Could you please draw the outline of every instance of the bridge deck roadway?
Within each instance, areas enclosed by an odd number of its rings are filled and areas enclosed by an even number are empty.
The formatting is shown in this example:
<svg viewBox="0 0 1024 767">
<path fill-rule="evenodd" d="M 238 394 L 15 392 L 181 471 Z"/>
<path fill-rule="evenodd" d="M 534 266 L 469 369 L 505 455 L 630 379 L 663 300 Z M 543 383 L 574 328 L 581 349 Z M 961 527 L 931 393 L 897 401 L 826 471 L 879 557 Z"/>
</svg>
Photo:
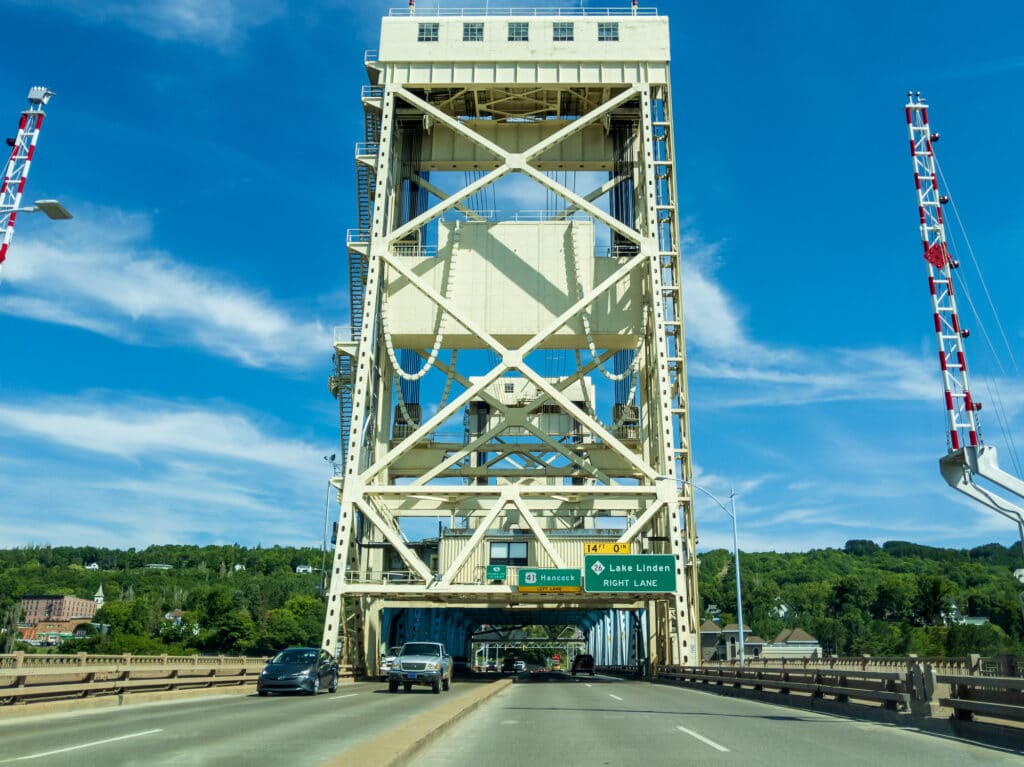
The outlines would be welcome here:
<svg viewBox="0 0 1024 767">
<path fill-rule="evenodd" d="M 432 746 L 419 752 L 409 763 L 415 767 L 517 767 L 524 765 L 617 765 L 635 767 L 722 765 L 806 767 L 905 764 L 926 764 L 930 767 L 963 767 L 967 765 L 1021 765 L 1021 751 L 992 748 L 884 724 L 871 723 L 680 688 L 599 677 L 571 678 L 561 674 L 525 675 L 465 717 Z"/>
<path fill-rule="evenodd" d="M 691 765 L 737 765 L 836 766 L 920 763 L 934 767 L 974 765 L 1020 765 L 1022 752 L 986 747 L 891 726 L 848 719 L 686 689 L 598 676 L 573 678 L 563 673 L 520 674 L 515 684 L 503 688 L 448 729 L 431 731 L 433 743 L 401 763 L 424 767 L 494 767 L 566 765 L 626 765 L 644 767 Z M 384 736 L 398 740 L 458 700 L 478 697 L 487 682 L 457 680 L 451 692 L 434 695 L 426 687 L 390 695 L 379 682 L 353 683 L 317 697 L 239 695 L 0 720 L 0 765 L 25 763 L 52 766 L 102 764 L 106 766 L 286 764 L 292 766 L 353 763 L 347 757 L 360 753 L 359 764 L 385 764 L 388 757 L 363 754 Z"/>
<path fill-rule="evenodd" d="M 36 764 L 51 767 L 101 765 L 112 767 L 175 765 L 230 767 L 266 764 L 301 767 L 324 764 L 401 724 L 459 698 L 471 696 L 485 684 L 457 679 L 450 692 L 435 695 L 426 686 L 390 695 L 382 682 L 364 682 L 342 685 L 335 694 L 323 693 L 316 697 L 300 695 L 228 695 L 176 702 L 98 709 L 83 712 L 21 717 L 0 722 L 0 764 Z"/>
</svg>

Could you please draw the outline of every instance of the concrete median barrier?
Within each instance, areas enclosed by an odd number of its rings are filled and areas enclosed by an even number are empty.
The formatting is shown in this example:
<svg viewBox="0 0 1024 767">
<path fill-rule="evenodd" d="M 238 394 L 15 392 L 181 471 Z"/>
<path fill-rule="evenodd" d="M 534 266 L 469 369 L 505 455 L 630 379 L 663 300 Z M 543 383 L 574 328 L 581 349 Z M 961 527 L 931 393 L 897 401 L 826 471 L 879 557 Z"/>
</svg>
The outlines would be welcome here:
<svg viewBox="0 0 1024 767">
<path fill-rule="evenodd" d="M 406 764 L 411 756 L 463 716 L 513 683 L 514 679 L 500 679 L 482 685 L 478 688 L 436 707 L 430 709 L 410 720 L 405 721 L 380 735 L 349 750 L 324 763 L 322 767 L 350 767 L 354 765 L 373 765 L 377 767 L 395 767 Z"/>
</svg>

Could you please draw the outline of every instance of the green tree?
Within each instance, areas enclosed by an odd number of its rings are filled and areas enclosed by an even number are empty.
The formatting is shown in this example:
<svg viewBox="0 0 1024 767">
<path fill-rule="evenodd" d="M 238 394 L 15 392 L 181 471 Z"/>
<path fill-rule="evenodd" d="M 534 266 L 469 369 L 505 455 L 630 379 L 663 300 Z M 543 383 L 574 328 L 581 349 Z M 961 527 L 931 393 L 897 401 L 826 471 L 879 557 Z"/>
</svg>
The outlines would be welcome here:
<svg viewBox="0 0 1024 767">
<path fill-rule="evenodd" d="M 13 652 L 20 638 L 19 624 L 23 614 L 20 604 L 15 604 L 4 608 L 2 625 L 3 641 L 3 653 L 8 654 Z"/>
<path fill-rule="evenodd" d="M 918 579 L 918 587 L 915 602 L 915 615 L 917 624 L 925 626 L 938 626 L 943 625 L 952 608 L 955 589 L 955 584 L 947 578 L 942 576 L 926 576 Z"/>
</svg>

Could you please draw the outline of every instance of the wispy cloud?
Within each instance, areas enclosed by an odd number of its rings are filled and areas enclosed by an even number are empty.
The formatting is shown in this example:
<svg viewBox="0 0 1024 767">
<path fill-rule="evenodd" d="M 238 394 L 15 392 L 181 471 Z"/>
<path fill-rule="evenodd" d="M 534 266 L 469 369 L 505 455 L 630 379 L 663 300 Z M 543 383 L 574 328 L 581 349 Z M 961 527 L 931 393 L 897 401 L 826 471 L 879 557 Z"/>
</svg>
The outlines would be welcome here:
<svg viewBox="0 0 1024 767">
<path fill-rule="evenodd" d="M 150 231 L 147 217 L 108 210 L 88 210 L 57 238 L 44 244 L 27 237 L 19 241 L 19 256 L 6 264 L 4 292 L 0 295 L 0 313 L 73 326 L 108 336 L 126 343 L 164 346 L 188 344 L 251 367 L 304 369 L 321 363 L 330 347 L 329 330 L 316 320 L 298 318 L 266 296 L 249 289 L 233 278 L 189 265 L 164 252 L 149 247 Z"/>
<path fill-rule="evenodd" d="M 925 400 L 936 396 L 934 367 L 927 358 L 910 356 L 903 351 L 892 347 L 799 349 L 768 345 L 752 337 L 745 326 L 746 315 L 714 276 L 718 262 L 722 257 L 722 244 L 705 242 L 694 229 L 684 229 L 681 244 L 685 314 L 689 352 L 688 373 L 691 378 L 712 380 L 721 386 L 714 401 L 705 403 L 706 407 L 746 407 L 768 405 L 805 405 L 810 403 L 865 399 L 882 400 Z"/>
<path fill-rule="evenodd" d="M 32 438 L 79 451 L 116 456 L 133 461 L 150 461 L 156 456 L 202 456 L 246 461 L 301 472 L 315 457 L 315 450 L 301 442 L 273 437 L 250 416 L 227 406 L 209 407 L 179 404 L 167 401 L 92 393 L 70 398 L 51 398 L 27 402 L 0 403 L 0 433 Z"/>
<path fill-rule="evenodd" d="M 1015 72 L 1024 68 L 1024 56 L 1016 56 L 1005 59 L 967 63 L 954 68 L 947 67 L 937 73 L 939 77 L 952 78 L 976 78 Z"/>
<path fill-rule="evenodd" d="M 0 540 L 18 541 L 72 540 L 123 546 L 196 539 L 197 534 L 211 540 L 257 542 L 273 530 L 273 542 L 315 543 L 322 528 L 327 469 L 316 447 L 287 433 L 279 423 L 264 421 L 227 403 L 194 405 L 96 392 L 81 396 L 6 403 L 0 408 L 0 439 L 6 450 L 0 457 Z M 26 527 L 20 520 L 45 513 L 46 524 Z M 264 531 L 255 541 L 251 530 Z"/>
<path fill-rule="evenodd" d="M 144 3 L 125 0 L 42 0 L 42 2 L 94 23 L 105 24 L 121 24 L 153 38 L 164 40 L 178 40 L 221 48 L 232 47 L 251 30 L 265 24 L 286 12 L 285 5 L 278 0 L 148 0 Z M 31 0 L 28 4 L 39 6 L 41 0 Z"/>
</svg>

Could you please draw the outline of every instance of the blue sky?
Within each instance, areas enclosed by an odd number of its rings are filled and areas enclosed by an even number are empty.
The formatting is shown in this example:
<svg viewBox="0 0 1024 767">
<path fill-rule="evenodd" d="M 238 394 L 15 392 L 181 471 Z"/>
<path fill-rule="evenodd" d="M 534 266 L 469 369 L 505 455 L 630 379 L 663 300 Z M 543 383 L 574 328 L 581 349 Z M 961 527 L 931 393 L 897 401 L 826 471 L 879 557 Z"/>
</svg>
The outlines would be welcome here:
<svg viewBox="0 0 1024 767">
<path fill-rule="evenodd" d="M 321 456 L 338 451 L 337 407 L 327 390 L 331 327 L 348 323 L 345 233 L 355 222 L 353 146 L 362 139 L 363 50 L 376 47 L 381 10 L 407 3 L 204 0 L 0 0 L 7 48 L 0 78 L 0 124 L 13 136 L 30 85 L 54 89 L 26 191 L 25 201 L 58 196 L 76 215 L 71 223 L 21 216 L 0 287 L 0 546 L 86 544 L 126 547 L 168 542 L 320 545 L 328 468 Z M 1016 137 L 1024 78 L 1024 5 L 1000 1 L 967 10 L 963 3 L 692 2 L 640 3 L 670 15 L 680 210 L 682 219 L 694 458 L 697 481 L 723 500 L 736 488 L 742 549 L 790 551 L 843 544 L 848 538 L 895 539 L 958 547 L 1017 540 L 1012 525 L 953 494 L 936 471 L 945 447 L 944 416 L 902 106 L 910 87 L 928 96 L 943 169 L 1010 346 L 991 354 L 974 319 L 968 350 L 986 441 L 1001 448 L 1004 467 L 1012 469 L 989 389 L 998 386 L 1010 432 L 1021 427 L 1021 375 L 1012 361 L 1024 331 L 1021 197 L 1024 154 Z M 712 502 L 697 499 L 701 549 L 732 544 L 729 520 Z M 977 300 L 985 291 L 965 256 L 963 274 Z M 982 324 L 998 340 L 997 322 L 986 312 Z"/>
</svg>

